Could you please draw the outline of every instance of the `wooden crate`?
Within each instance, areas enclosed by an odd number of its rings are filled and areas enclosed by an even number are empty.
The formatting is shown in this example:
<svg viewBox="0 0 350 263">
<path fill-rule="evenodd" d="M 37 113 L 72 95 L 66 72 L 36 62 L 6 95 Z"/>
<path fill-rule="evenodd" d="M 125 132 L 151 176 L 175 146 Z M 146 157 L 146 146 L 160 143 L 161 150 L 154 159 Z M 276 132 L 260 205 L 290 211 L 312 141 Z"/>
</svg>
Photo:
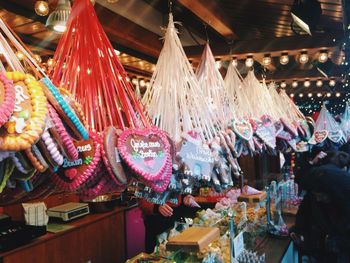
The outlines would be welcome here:
<svg viewBox="0 0 350 263">
<path fill-rule="evenodd" d="M 214 241 L 220 237 L 220 233 L 219 228 L 209 227 L 190 227 L 178 235 L 173 237 L 169 239 L 166 246 L 167 250 L 180 250 L 180 249 L 188 251 L 197 251 L 195 252 L 201 251 L 207 247 L 210 243 Z"/>
</svg>

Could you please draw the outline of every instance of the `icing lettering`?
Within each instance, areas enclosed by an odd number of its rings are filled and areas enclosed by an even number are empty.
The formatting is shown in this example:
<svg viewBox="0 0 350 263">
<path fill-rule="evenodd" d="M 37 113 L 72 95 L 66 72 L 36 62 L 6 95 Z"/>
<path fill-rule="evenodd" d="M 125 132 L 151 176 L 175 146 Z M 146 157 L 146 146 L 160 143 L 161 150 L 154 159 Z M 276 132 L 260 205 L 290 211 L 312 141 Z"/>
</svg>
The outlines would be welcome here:
<svg viewBox="0 0 350 263">
<path fill-rule="evenodd" d="M 80 152 L 86 152 L 91 151 L 92 148 L 90 144 L 86 144 L 88 145 L 78 146 L 77 147 L 77 151 Z"/>
<path fill-rule="evenodd" d="M 210 163 L 214 163 L 214 158 L 211 156 L 206 155 L 202 156 L 194 153 L 192 152 L 188 152 L 190 153 L 186 153 L 186 158 L 189 159 L 202 162 Z"/>
<path fill-rule="evenodd" d="M 136 140 L 132 139 L 131 138 L 130 143 L 132 147 L 135 152 L 138 152 L 141 147 L 141 149 L 150 148 L 157 148 L 161 147 L 160 143 L 156 141 L 154 142 L 145 142 L 142 140 Z"/>
<path fill-rule="evenodd" d="M 22 102 L 30 98 L 24 94 L 23 86 L 17 85 L 15 86 L 14 87 L 16 92 L 15 99 L 15 103 L 14 112 L 18 112 L 22 111 L 22 107 L 20 106 Z"/>
<path fill-rule="evenodd" d="M 81 158 L 78 159 L 72 162 L 67 160 L 68 159 L 64 159 L 63 168 L 71 167 L 81 165 L 83 164 L 83 162 Z"/>
</svg>

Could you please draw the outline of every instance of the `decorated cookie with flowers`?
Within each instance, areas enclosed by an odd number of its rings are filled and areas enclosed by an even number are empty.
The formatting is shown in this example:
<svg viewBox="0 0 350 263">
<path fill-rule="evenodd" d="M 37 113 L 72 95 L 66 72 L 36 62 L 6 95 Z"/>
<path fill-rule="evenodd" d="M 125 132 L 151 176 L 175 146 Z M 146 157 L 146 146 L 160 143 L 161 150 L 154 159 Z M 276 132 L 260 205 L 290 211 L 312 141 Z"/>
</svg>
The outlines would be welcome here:
<svg viewBox="0 0 350 263">
<path fill-rule="evenodd" d="M 73 191 L 79 188 L 83 184 L 88 181 L 93 174 L 101 158 L 101 140 L 99 135 L 90 131 L 90 136 L 88 140 L 74 140 L 74 144 L 78 152 L 78 157 L 75 161 L 70 161 L 66 158 L 64 158 L 63 163 L 58 169 L 52 176 L 54 183 L 63 190 L 69 191 Z"/>
<path fill-rule="evenodd" d="M 47 115 L 47 101 L 42 88 L 32 75 L 26 74 L 19 72 L 7 72 L 6 74 L 7 78 L 13 81 L 13 88 L 15 91 L 15 104 L 13 113 L 8 121 L 0 129 L 0 151 L 18 151 L 28 149 L 38 140 L 42 133 L 44 128 Z"/>
<path fill-rule="evenodd" d="M 133 172 L 137 174 L 139 178 L 147 182 L 155 182 L 161 179 L 165 171 L 168 177 L 172 176 L 170 171 L 170 175 L 166 172 L 167 168 L 172 165 L 171 161 L 170 146 L 168 139 L 165 133 L 154 127 L 153 128 L 137 129 L 129 129 L 122 132 L 118 139 L 118 147 L 120 154 L 123 159 Z"/>
</svg>

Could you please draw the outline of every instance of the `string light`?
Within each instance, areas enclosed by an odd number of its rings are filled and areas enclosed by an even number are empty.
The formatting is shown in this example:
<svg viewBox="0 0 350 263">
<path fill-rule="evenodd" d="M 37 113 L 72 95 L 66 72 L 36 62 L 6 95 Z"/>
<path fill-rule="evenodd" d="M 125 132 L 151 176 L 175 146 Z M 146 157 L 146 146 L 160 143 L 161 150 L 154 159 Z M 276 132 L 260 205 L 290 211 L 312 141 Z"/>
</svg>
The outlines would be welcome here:
<svg viewBox="0 0 350 263">
<path fill-rule="evenodd" d="M 305 80 L 304 85 L 304 87 L 308 88 L 309 86 L 310 88 L 311 82 L 309 80 Z"/>
<path fill-rule="evenodd" d="M 326 95 L 327 97 L 331 97 L 331 93 L 328 92 Z"/>
<path fill-rule="evenodd" d="M 312 93 L 308 93 L 308 97 L 310 98 L 314 95 Z"/>
<path fill-rule="evenodd" d="M 289 58 L 288 53 L 282 53 L 281 57 L 280 58 L 280 64 L 283 65 L 287 65 L 289 62 Z"/>
<path fill-rule="evenodd" d="M 294 93 L 291 93 L 290 96 L 292 98 L 294 98 Z"/>
<path fill-rule="evenodd" d="M 262 62 L 264 66 L 269 66 L 270 65 L 272 60 L 269 54 L 265 54 L 267 55 L 264 55 L 264 57 L 262 61 Z"/>
<path fill-rule="evenodd" d="M 36 1 L 35 4 L 34 9 L 37 15 L 41 16 L 45 16 L 48 15 L 49 11 L 49 6 L 47 2 L 45 1 Z"/>
<path fill-rule="evenodd" d="M 50 57 L 47 61 L 47 65 L 50 67 L 52 67 L 54 63 L 53 59 L 51 58 Z M 78 66 L 79 70 L 80 72 L 80 69 Z"/>
<path fill-rule="evenodd" d="M 340 95 L 340 92 L 338 92 L 334 95 L 337 97 L 340 97 L 341 93 Z M 342 101 L 345 102 L 345 100 Z"/>
<path fill-rule="evenodd" d="M 329 86 L 334 87 L 336 85 L 336 81 L 333 79 L 332 78 L 329 82 Z"/>
<path fill-rule="evenodd" d="M 302 51 L 299 58 L 299 62 L 302 64 L 306 64 L 309 60 L 309 57 L 306 51 Z"/>
<path fill-rule="evenodd" d="M 143 79 L 142 78 L 139 82 L 140 87 L 144 87 L 145 85 L 145 80 Z"/>
<path fill-rule="evenodd" d="M 323 84 L 322 79 L 321 81 L 320 79 L 316 81 L 316 86 L 318 87 L 322 87 Z"/>
<path fill-rule="evenodd" d="M 232 62 L 231 62 L 233 66 L 237 67 L 238 63 L 237 57 L 236 59 L 235 56 L 232 60 Z"/>
<path fill-rule="evenodd" d="M 303 93 L 300 93 L 299 96 L 301 99 L 303 97 Z"/>
<path fill-rule="evenodd" d="M 245 61 L 246 68 L 247 67 L 249 68 L 253 66 L 254 62 L 254 60 L 252 56 L 248 56 Z"/>
<path fill-rule="evenodd" d="M 24 58 L 24 54 L 20 51 L 18 51 L 17 50 L 16 55 L 19 60 L 23 60 Z"/>
<path fill-rule="evenodd" d="M 295 88 L 298 86 L 298 83 L 295 79 L 292 83 L 292 87 Z"/>
<path fill-rule="evenodd" d="M 328 59 L 328 54 L 327 50 L 321 50 L 318 57 L 318 61 L 321 63 L 325 63 Z"/>
<path fill-rule="evenodd" d="M 317 93 L 317 97 L 322 97 L 322 93 Z"/>
<path fill-rule="evenodd" d="M 281 88 L 286 88 L 287 85 L 285 81 L 282 81 L 280 85 Z"/>
</svg>

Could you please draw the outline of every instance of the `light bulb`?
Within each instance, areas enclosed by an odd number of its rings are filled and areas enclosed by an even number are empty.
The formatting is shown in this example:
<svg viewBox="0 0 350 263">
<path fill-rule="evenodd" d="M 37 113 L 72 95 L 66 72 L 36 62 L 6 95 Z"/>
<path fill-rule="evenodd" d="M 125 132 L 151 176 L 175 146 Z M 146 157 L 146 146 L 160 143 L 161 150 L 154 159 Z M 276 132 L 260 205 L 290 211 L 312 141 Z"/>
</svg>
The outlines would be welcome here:
<svg viewBox="0 0 350 263">
<path fill-rule="evenodd" d="M 42 61 L 41 57 L 39 56 L 41 55 L 35 54 L 34 57 L 35 60 L 39 63 L 43 62 Z"/>
<path fill-rule="evenodd" d="M 328 59 L 328 52 L 326 50 L 323 50 L 319 53 L 318 60 L 320 63 L 325 63 Z"/>
<path fill-rule="evenodd" d="M 310 88 L 311 82 L 308 80 L 306 80 L 304 83 L 304 87 L 308 88 L 309 86 Z"/>
<path fill-rule="evenodd" d="M 292 83 L 292 87 L 295 88 L 298 86 L 298 83 L 295 79 Z"/>
<path fill-rule="evenodd" d="M 37 15 L 41 16 L 45 16 L 48 15 L 49 11 L 49 6 L 47 2 L 45 1 L 36 1 L 35 4 L 34 8 Z"/>
<path fill-rule="evenodd" d="M 308 97 L 311 98 L 313 96 L 312 93 L 308 93 Z"/>
<path fill-rule="evenodd" d="M 245 63 L 246 67 L 250 67 L 249 68 L 253 66 L 254 62 L 254 61 L 253 57 L 249 56 L 251 57 L 247 57 Z"/>
<path fill-rule="evenodd" d="M 291 98 L 294 98 L 294 94 L 292 92 L 290 95 Z"/>
<path fill-rule="evenodd" d="M 269 66 L 270 65 L 272 60 L 270 56 L 271 55 L 265 55 L 262 61 L 262 64 L 265 66 Z"/>
<path fill-rule="evenodd" d="M 340 95 L 340 92 L 338 92 L 334 95 L 336 95 L 336 97 L 340 97 L 341 93 Z"/>
<path fill-rule="evenodd" d="M 332 78 L 329 82 L 329 86 L 334 87 L 336 85 L 336 81 L 333 79 Z"/>
<path fill-rule="evenodd" d="M 289 58 L 288 53 L 282 53 L 281 57 L 280 58 L 280 64 L 285 65 L 289 63 Z"/>
<path fill-rule="evenodd" d="M 142 79 L 139 81 L 139 85 L 142 87 L 146 86 L 145 85 L 145 81 L 146 80 Z"/>
<path fill-rule="evenodd" d="M 24 58 L 24 54 L 20 51 L 18 51 L 17 50 L 16 55 L 19 60 L 23 60 Z"/>
<path fill-rule="evenodd" d="M 303 97 L 303 93 L 300 93 L 299 96 L 301 99 Z"/>
<path fill-rule="evenodd" d="M 323 83 L 322 80 L 317 80 L 316 83 L 317 88 L 318 87 L 322 87 Z"/>
<path fill-rule="evenodd" d="M 331 97 L 331 93 L 328 92 L 326 95 L 327 97 Z"/>
<path fill-rule="evenodd" d="M 47 65 L 50 67 L 52 67 L 54 63 L 53 59 L 51 58 L 50 57 L 47 61 Z"/>
<path fill-rule="evenodd" d="M 237 59 L 235 58 L 233 58 L 231 63 L 232 63 L 233 66 L 237 67 L 238 63 Z"/>
<path fill-rule="evenodd" d="M 132 84 L 137 85 L 138 83 L 138 82 L 137 78 L 133 78 L 132 80 Z"/>
<path fill-rule="evenodd" d="M 286 88 L 287 85 L 285 81 L 282 81 L 280 85 L 281 88 Z"/>
<path fill-rule="evenodd" d="M 300 54 L 299 61 L 301 64 L 305 64 L 309 61 L 309 57 L 307 53 L 305 52 L 303 52 Z"/>
<path fill-rule="evenodd" d="M 317 93 L 317 97 L 321 97 L 322 95 L 322 93 Z"/>
</svg>

